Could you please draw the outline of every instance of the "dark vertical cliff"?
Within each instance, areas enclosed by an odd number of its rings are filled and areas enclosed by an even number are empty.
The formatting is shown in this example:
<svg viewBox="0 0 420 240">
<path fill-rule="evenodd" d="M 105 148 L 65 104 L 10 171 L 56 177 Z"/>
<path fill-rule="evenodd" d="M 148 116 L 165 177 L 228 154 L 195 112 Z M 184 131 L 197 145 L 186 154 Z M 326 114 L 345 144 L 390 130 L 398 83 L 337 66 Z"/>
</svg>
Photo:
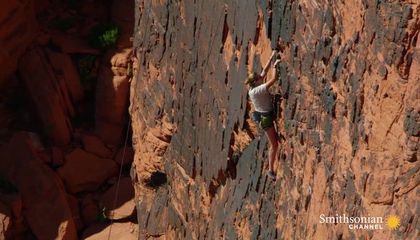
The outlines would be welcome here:
<svg viewBox="0 0 420 240">
<path fill-rule="evenodd" d="M 140 74 L 131 85 L 131 113 L 135 154 L 132 176 L 135 180 L 140 239 L 147 237 L 174 239 L 415 239 L 419 234 L 419 188 L 420 176 L 419 145 L 420 27 L 420 10 L 418 1 L 327 1 L 313 0 L 291 1 L 204 1 L 136 0 L 135 45 Z M 277 126 L 282 136 L 280 153 L 277 160 L 278 180 L 274 182 L 266 177 L 267 142 L 249 118 L 250 109 L 244 81 L 249 71 L 258 69 L 267 60 L 280 35 L 285 43 L 276 91 L 282 95 Z M 392 231 L 384 226 L 383 230 L 350 230 L 346 224 L 320 224 L 320 214 L 328 216 L 340 215 L 385 217 L 395 213 L 401 220 L 400 228 Z"/>
</svg>

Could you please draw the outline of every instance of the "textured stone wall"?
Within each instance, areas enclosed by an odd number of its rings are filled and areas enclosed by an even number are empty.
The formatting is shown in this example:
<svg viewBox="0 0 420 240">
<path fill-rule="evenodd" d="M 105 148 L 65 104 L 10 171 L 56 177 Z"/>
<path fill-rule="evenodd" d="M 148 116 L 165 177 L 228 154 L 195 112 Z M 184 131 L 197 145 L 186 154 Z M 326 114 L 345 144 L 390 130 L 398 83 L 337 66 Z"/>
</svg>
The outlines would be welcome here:
<svg viewBox="0 0 420 240">
<path fill-rule="evenodd" d="M 131 85 L 131 111 L 135 157 L 131 178 L 135 180 L 140 239 L 147 237 L 166 239 L 414 239 L 419 235 L 419 191 L 420 174 L 419 147 L 420 103 L 419 99 L 420 75 L 420 10 L 418 1 L 327 1 L 313 0 L 291 1 L 221 1 L 168 1 L 136 0 L 135 45 L 139 66 L 139 75 Z M 285 42 L 277 85 L 273 91 L 282 95 L 278 110 L 277 126 L 281 135 L 281 149 L 276 164 L 279 178 L 275 182 L 266 177 L 267 141 L 249 118 L 250 107 L 244 80 L 250 70 L 260 70 L 276 45 L 278 36 Z M 393 231 L 386 229 L 373 231 L 351 230 L 344 224 L 320 224 L 319 214 L 334 215 L 386 217 L 393 213 L 401 218 L 401 226 Z"/>
<path fill-rule="evenodd" d="M 0 4 L 0 62 L 1 66 L 0 73 L 0 84 L 12 74 L 16 70 L 18 58 L 25 52 L 26 48 L 35 37 L 37 30 L 37 22 L 35 18 L 35 0 L 26 0 L 24 1 L 2 1 Z"/>
</svg>

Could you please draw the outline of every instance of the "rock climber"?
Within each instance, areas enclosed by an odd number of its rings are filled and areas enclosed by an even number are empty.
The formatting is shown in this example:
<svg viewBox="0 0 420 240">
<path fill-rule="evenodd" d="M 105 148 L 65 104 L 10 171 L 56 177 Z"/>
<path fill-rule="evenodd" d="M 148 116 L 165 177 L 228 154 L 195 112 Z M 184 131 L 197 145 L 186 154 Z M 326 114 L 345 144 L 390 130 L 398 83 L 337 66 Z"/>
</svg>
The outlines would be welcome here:
<svg viewBox="0 0 420 240">
<path fill-rule="evenodd" d="M 269 157 L 269 167 L 268 176 L 274 179 L 276 178 L 276 173 L 274 170 L 274 163 L 278 148 L 278 136 L 274 126 L 274 116 L 273 111 L 272 96 L 269 91 L 269 88 L 275 83 L 277 79 L 277 75 L 276 66 L 280 63 L 280 59 L 276 60 L 273 65 L 273 69 L 274 73 L 272 79 L 266 82 L 267 74 L 274 57 L 277 55 L 277 51 L 275 49 L 271 55 L 268 61 L 260 74 L 254 72 L 250 74 L 245 82 L 249 87 L 248 93 L 252 104 L 255 110 L 252 114 L 253 120 L 258 123 L 260 127 L 264 130 L 270 144 Z"/>
</svg>

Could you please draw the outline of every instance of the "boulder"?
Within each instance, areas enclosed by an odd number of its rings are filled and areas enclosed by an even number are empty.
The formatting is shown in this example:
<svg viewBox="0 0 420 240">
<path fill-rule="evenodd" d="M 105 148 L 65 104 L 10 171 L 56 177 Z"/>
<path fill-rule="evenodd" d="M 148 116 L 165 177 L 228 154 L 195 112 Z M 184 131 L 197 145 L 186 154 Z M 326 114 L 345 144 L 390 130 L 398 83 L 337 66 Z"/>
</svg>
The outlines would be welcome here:
<svg viewBox="0 0 420 240">
<path fill-rule="evenodd" d="M 70 140 L 72 127 L 70 121 L 70 114 L 74 111 L 71 104 L 68 100 L 68 96 L 66 87 L 62 80 L 56 78 L 52 69 L 43 51 L 36 47 L 27 52 L 21 58 L 19 66 L 19 71 L 24 81 L 26 87 L 33 102 L 39 117 L 45 130 L 45 134 L 53 140 L 58 145 L 64 145 L 68 144 Z"/>
<path fill-rule="evenodd" d="M 0 239 L 6 239 L 10 238 L 11 217 L 11 212 L 9 208 L 1 202 L 0 203 Z"/>
<path fill-rule="evenodd" d="M 81 210 L 82 219 L 85 226 L 91 225 L 93 223 L 97 221 L 97 219 L 99 211 L 98 205 L 93 198 L 89 195 L 85 197 L 81 200 L 80 212 Z"/>
<path fill-rule="evenodd" d="M 9 208 L 14 219 L 18 219 L 22 217 L 22 200 L 20 196 L 18 194 L 14 193 L 10 193 L 6 194 L 4 193 L 0 193 L 0 202 L 4 204 Z"/>
<path fill-rule="evenodd" d="M 100 157 L 111 157 L 112 153 L 112 151 L 105 146 L 105 145 L 100 138 L 97 137 L 92 135 L 82 135 L 81 139 L 85 150 L 88 152 L 92 153 Z"/>
<path fill-rule="evenodd" d="M 86 152 L 81 149 L 77 148 L 69 154 L 65 156 L 65 164 L 57 170 L 58 174 L 63 180 L 67 188 L 71 193 L 75 193 L 85 191 L 92 191 L 96 189 L 109 178 L 117 174 L 118 170 L 117 166 L 113 160 L 111 159 L 97 157 L 96 155 Z"/>
<path fill-rule="evenodd" d="M 55 72 L 59 77 L 64 79 L 65 87 L 64 89 L 67 89 L 70 99 L 73 104 L 79 102 L 83 97 L 83 91 L 78 71 L 70 56 L 68 54 L 64 54 L 59 52 L 55 52 L 50 50 L 47 53 L 53 68 Z"/>
<path fill-rule="evenodd" d="M 118 165 L 122 165 L 121 164 L 125 166 L 129 165 L 133 162 L 134 156 L 134 152 L 133 147 L 129 146 L 124 147 L 123 145 L 118 151 L 115 157 L 114 156 L 114 160 Z"/>
<path fill-rule="evenodd" d="M 10 215 L 8 215 L 10 219 L 11 225 L 11 226 L 7 232 L 7 236 L 11 236 L 11 239 L 22 239 L 22 237 L 27 229 L 27 227 L 24 221 L 23 211 L 22 200 L 19 194 L 17 193 L 0 193 L 0 205 L 3 204 L 9 209 L 10 209 Z M 3 210 L 0 210 L 0 215 L 5 213 Z M 0 233 L 0 236 L 2 236 L 2 233 Z"/>
<path fill-rule="evenodd" d="M 96 134 L 107 143 L 110 144 L 116 145 L 121 141 L 123 129 L 127 122 L 127 113 L 129 94 L 129 77 L 127 74 L 132 51 L 128 48 L 126 49 L 114 50 L 107 53 L 105 57 L 106 61 L 104 61 L 100 67 L 96 92 L 95 126 Z"/>
<path fill-rule="evenodd" d="M 100 224 L 96 224 L 91 226 L 85 230 L 82 236 L 82 239 L 89 240 L 101 240 L 105 239 L 120 240 L 137 240 L 138 238 L 137 224 L 129 222 L 124 223 L 113 223 L 112 225 Z"/>
<path fill-rule="evenodd" d="M 53 146 L 51 149 L 51 155 L 52 165 L 56 167 L 58 166 L 62 166 L 64 163 L 64 155 L 61 149 L 57 147 Z"/>
<path fill-rule="evenodd" d="M 80 212 L 79 206 L 79 202 L 77 198 L 72 195 L 68 194 L 67 195 L 67 200 L 69 204 L 70 209 L 72 213 L 73 218 L 75 222 L 77 230 L 79 231 L 84 227 Z"/>
<path fill-rule="evenodd" d="M 8 144 L 0 148 L 0 174 L 10 181 L 18 190 L 22 200 L 23 215 L 36 238 L 41 239 L 77 239 L 77 231 L 67 199 L 67 195 L 63 185 L 58 176 L 40 160 L 34 151 L 35 147 L 31 145 L 31 141 L 27 133 L 23 132 L 19 132 L 14 135 Z M 16 203 L 16 206 L 12 207 L 14 213 L 19 214 L 19 207 Z"/>
<path fill-rule="evenodd" d="M 132 215 L 135 209 L 134 196 L 134 188 L 131 180 L 128 176 L 124 178 L 122 178 L 120 182 L 115 184 L 104 193 L 101 199 L 101 204 L 105 207 L 107 214 L 106 214 L 108 219 L 115 219 L 113 220 L 122 219 L 128 217 Z"/>
<path fill-rule="evenodd" d="M 0 86 L 17 68 L 18 58 L 24 53 L 26 49 L 36 36 L 38 29 L 37 22 L 35 17 L 34 0 L 30 0 L 26 1 L 1 1 L 0 6 L 0 66 L 2 66 L 0 70 Z"/>
</svg>

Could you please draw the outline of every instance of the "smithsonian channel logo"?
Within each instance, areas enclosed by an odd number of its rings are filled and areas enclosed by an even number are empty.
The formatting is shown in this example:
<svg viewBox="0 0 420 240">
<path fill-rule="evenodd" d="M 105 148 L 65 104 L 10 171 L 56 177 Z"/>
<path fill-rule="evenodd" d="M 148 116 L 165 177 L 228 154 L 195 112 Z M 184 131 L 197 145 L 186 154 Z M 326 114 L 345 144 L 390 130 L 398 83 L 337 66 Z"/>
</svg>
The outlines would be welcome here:
<svg viewBox="0 0 420 240">
<path fill-rule="evenodd" d="M 399 228 L 401 222 L 399 217 L 395 215 L 390 215 L 385 218 L 381 217 L 365 216 L 359 216 L 355 217 L 344 214 L 340 215 L 336 214 L 335 216 L 328 216 L 321 214 L 319 218 L 319 223 L 324 224 L 346 224 L 350 230 L 380 230 L 386 228 L 390 230 L 395 230 Z"/>
</svg>

